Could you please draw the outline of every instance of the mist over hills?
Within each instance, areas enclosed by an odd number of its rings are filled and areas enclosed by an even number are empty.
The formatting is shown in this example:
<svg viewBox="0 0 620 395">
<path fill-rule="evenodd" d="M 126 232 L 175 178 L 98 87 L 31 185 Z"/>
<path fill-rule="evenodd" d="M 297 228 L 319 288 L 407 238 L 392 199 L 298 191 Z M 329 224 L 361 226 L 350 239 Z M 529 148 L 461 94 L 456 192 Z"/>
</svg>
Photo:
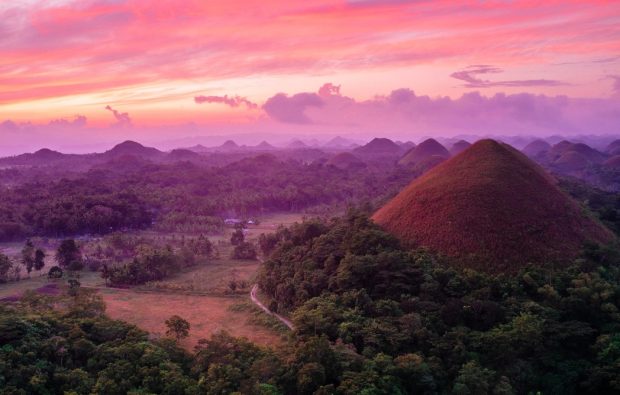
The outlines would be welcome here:
<svg viewBox="0 0 620 395">
<path fill-rule="evenodd" d="M 68 154 L 44 148 L 35 152 L 0 158 L 0 167 L 13 167 L 66 168 L 71 171 L 75 170 L 82 171 L 94 165 L 98 165 L 125 156 L 134 156 L 146 161 L 166 163 L 180 161 L 189 161 L 207 166 L 219 166 L 264 152 L 277 152 L 283 159 L 294 160 L 304 163 L 325 163 L 340 153 L 349 152 L 366 164 L 386 167 L 401 166 L 409 168 L 417 174 L 423 173 L 450 157 L 455 155 L 483 137 L 469 136 L 465 138 L 428 138 L 413 142 L 397 142 L 387 138 L 374 138 L 364 144 L 359 144 L 352 140 L 338 136 L 322 142 L 309 139 L 304 140 L 295 138 L 278 144 L 263 140 L 254 145 L 240 144 L 230 138 L 219 145 L 207 146 L 199 144 L 192 146 L 178 147 L 165 151 L 129 140 L 118 144 L 100 153 L 78 154 Z M 600 188 L 613 191 L 620 188 L 617 160 L 610 160 L 620 152 L 620 140 L 609 136 L 602 137 L 588 136 L 570 140 L 561 136 L 552 136 L 548 138 L 527 138 L 520 136 L 497 138 L 521 150 L 531 158 L 552 172 L 585 180 Z"/>
</svg>

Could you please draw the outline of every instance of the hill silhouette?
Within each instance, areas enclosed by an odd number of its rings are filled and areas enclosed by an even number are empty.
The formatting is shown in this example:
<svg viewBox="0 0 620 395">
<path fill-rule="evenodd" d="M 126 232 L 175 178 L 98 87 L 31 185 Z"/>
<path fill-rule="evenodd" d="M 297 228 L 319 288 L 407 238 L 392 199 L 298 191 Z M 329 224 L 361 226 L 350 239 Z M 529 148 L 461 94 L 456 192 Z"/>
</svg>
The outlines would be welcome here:
<svg viewBox="0 0 620 395">
<path fill-rule="evenodd" d="M 619 155 L 620 153 L 620 140 L 615 140 L 609 144 L 605 149 L 606 153 L 612 156 Z"/>
<path fill-rule="evenodd" d="M 199 153 L 204 153 L 209 151 L 209 148 L 206 147 L 200 144 L 198 144 L 191 147 L 185 148 L 187 149 L 194 152 Z"/>
<path fill-rule="evenodd" d="M 362 168 L 367 167 L 365 163 L 353 154 L 349 152 L 343 152 L 335 155 L 326 162 L 326 164 L 342 169 Z"/>
<path fill-rule="evenodd" d="M 551 145 L 545 141 L 539 139 L 531 142 L 525 146 L 522 150 L 523 153 L 530 157 L 535 157 L 549 151 L 551 149 Z"/>
<path fill-rule="evenodd" d="M 555 264 L 576 256 L 585 241 L 607 242 L 613 238 L 611 232 L 584 214 L 582 208 L 557 187 L 555 180 L 541 168 L 516 149 L 493 140 L 481 140 L 462 153 L 438 166 L 414 181 L 373 215 L 373 220 L 398 237 L 407 245 L 426 248 L 446 256 L 456 264 L 490 272 L 514 272 L 529 263 Z"/>
<path fill-rule="evenodd" d="M 103 155 L 110 158 L 114 158 L 123 156 L 130 155 L 143 158 L 151 158 L 161 156 L 165 154 L 155 148 L 150 147 L 146 147 L 139 143 L 132 141 L 128 140 L 116 145 L 111 149 L 103 153 Z"/>
<path fill-rule="evenodd" d="M 185 149 L 179 148 L 180 149 L 175 149 L 168 153 L 167 159 L 175 161 L 190 160 L 198 160 L 202 158 L 200 154 L 193 151 L 189 149 Z"/>
<path fill-rule="evenodd" d="M 67 155 L 47 148 L 43 148 L 33 153 L 26 153 L 11 157 L 0 158 L 0 164 L 19 165 L 45 165 L 77 156 L 75 155 Z"/>
<path fill-rule="evenodd" d="M 435 162 L 441 158 L 445 159 L 450 157 L 450 154 L 446 148 L 438 142 L 432 138 L 424 141 L 415 147 L 409 150 L 398 162 L 401 165 L 407 166 L 414 165 L 419 165 L 432 159 Z"/>
<path fill-rule="evenodd" d="M 355 148 L 353 152 L 360 155 L 369 155 L 373 156 L 382 155 L 398 155 L 403 149 L 391 140 L 386 138 L 375 138 L 368 143 L 360 147 Z"/>
<path fill-rule="evenodd" d="M 292 149 L 301 149 L 306 148 L 309 146 L 300 140 L 296 139 L 287 144 L 287 148 Z"/>
<path fill-rule="evenodd" d="M 583 143 L 574 143 L 564 140 L 552 146 L 547 155 L 552 162 L 556 161 L 564 155 L 570 152 L 574 152 L 584 157 L 588 161 L 594 163 L 601 163 L 607 158 L 604 154 Z"/>
<path fill-rule="evenodd" d="M 603 166 L 608 167 L 606 168 L 620 169 L 620 155 L 615 155 L 610 158 L 603 163 Z"/>
<path fill-rule="evenodd" d="M 344 138 L 340 136 L 336 136 L 330 140 L 325 143 L 324 146 L 328 148 L 349 148 L 355 145 L 355 142 L 351 140 Z"/>
<path fill-rule="evenodd" d="M 262 141 L 262 142 L 255 146 L 254 148 L 257 150 L 266 151 L 275 149 L 275 147 L 270 144 L 266 141 Z"/>
<path fill-rule="evenodd" d="M 228 140 L 218 147 L 216 148 L 219 150 L 229 151 L 232 150 L 236 150 L 240 147 L 232 140 Z"/>
<path fill-rule="evenodd" d="M 553 162 L 553 165 L 558 169 L 564 171 L 575 171 L 585 169 L 591 163 L 586 156 L 578 152 L 574 151 L 568 151 L 564 153 Z"/>
<path fill-rule="evenodd" d="M 410 150 L 416 146 L 417 145 L 413 142 L 411 141 L 407 141 L 405 142 L 396 142 L 401 148 L 402 150 L 406 152 L 406 151 Z"/>
<path fill-rule="evenodd" d="M 455 143 L 452 146 L 449 151 L 450 155 L 454 156 L 458 154 L 471 146 L 471 145 L 472 144 L 467 141 L 464 140 L 460 140 Z"/>
</svg>

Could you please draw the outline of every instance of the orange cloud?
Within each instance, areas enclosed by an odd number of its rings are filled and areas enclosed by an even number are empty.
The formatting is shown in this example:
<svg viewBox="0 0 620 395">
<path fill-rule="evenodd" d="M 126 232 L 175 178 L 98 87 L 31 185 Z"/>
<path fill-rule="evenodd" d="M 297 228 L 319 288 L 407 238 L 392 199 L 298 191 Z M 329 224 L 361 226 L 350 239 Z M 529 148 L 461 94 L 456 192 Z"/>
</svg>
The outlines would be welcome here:
<svg viewBox="0 0 620 395">
<path fill-rule="evenodd" d="M 618 4 L 612 1 L 573 2 L 559 1 L 484 1 L 428 1 L 318 0 L 310 2 L 294 2 L 282 0 L 217 1 L 65 0 L 0 6 L 0 115 L 4 114 L 3 106 L 28 105 L 34 101 L 98 93 L 113 96 L 108 102 L 117 102 L 115 95 L 118 90 L 134 90 L 137 96 L 148 85 L 224 80 L 265 76 L 294 75 L 301 79 L 309 76 L 353 72 L 360 74 L 359 85 L 369 85 L 367 94 L 374 94 L 373 87 L 363 76 L 365 71 L 392 73 L 395 85 L 399 76 L 394 70 L 421 65 L 441 65 L 457 71 L 470 64 L 492 64 L 520 75 L 508 75 L 505 81 L 554 80 L 558 66 L 573 76 L 591 74 L 594 81 L 611 72 L 601 68 L 617 65 L 620 48 L 620 26 L 617 22 Z M 536 88 L 545 93 L 558 88 L 556 84 L 536 84 Z M 435 76 L 449 85 L 450 78 L 447 74 Z M 608 63 L 587 62 L 595 59 L 616 59 Z M 602 85 L 598 92 L 601 97 L 609 92 Z M 262 99 L 280 88 L 274 86 Z"/>
</svg>

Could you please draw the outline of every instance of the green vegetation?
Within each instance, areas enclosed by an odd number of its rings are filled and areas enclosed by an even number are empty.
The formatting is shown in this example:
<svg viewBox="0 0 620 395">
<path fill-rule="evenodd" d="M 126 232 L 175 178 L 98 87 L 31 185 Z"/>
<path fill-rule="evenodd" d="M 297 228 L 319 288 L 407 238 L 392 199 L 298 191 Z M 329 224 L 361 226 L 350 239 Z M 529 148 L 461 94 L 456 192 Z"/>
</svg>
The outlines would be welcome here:
<svg viewBox="0 0 620 395">
<path fill-rule="evenodd" d="M 86 172 L 73 175 L 72 179 L 37 179 L 33 183 L 24 175 L 22 182 L 11 188 L 0 187 L 0 241 L 19 240 L 36 235 L 62 237 L 78 234 L 104 234 L 124 229 L 140 229 L 149 227 L 168 232 L 214 233 L 223 231 L 223 214 L 233 212 L 242 217 L 260 213 L 282 211 L 296 211 L 321 205 L 339 205 L 373 199 L 398 190 L 414 177 L 412 173 L 395 169 L 342 170 L 331 166 L 309 165 L 292 160 L 283 162 L 270 155 L 261 155 L 254 158 L 247 158 L 221 167 L 210 167 L 184 162 L 169 164 L 157 164 L 140 161 L 129 166 L 114 162 L 100 165 Z M 58 169 L 61 175 L 72 169 Z"/>
<path fill-rule="evenodd" d="M 620 194 L 609 192 L 593 187 L 582 181 L 572 178 L 561 178 L 559 184 L 561 188 L 569 193 L 574 198 L 588 208 L 597 215 L 598 219 L 610 229 L 613 230 L 616 235 L 620 236 Z"/>
<path fill-rule="evenodd" d="M 554 271 L 529 265 L 515 276 L 493 276 L 469 270 L 459 271 L 444 265 L 426 252 L 411 252 L 401 249 L 395 239 L 378 228 L 363 214 L 352 212 L 327 224 L 317 221 L 310 221 L 277 232 L 278 243 L 260 276 L 260 287 L 275 301 L 272 305 L 282 312 L 292 312 L 297 337 L 303 345 L 327 340 L 348 350 L 346 357 L 331 349 L 337 362 L 308 366 L 303 371 L 312 376 L 313 390 L 350 394 L 441 393 L 471 394 L 500 393 L 610 393 L 620 390 L 620 356 L 618 352 L 620 323 L 620 257 L 616 250 L 589 246 L 581 257 L 563 270 Z"/>
<path fill-rule="evenodd" d="M 85 290 L 79 290 L 75 297 L 50 298 L 30 294 L 24 297 L 22 304 L 15 306 L 0 305 L 0 394 L 88 394 L 92 393 L 125 394 L 133 390 L 145 393 L 189 394 L 196 393 L 197 381 L 188 375 L 191 358 L 170 341 L 150 342 L 146 333 L 131 325 L 103 317 L 103 304 L 97 296 Z M 63 303 L 65 309 L 57 311 L 51 309 L 51 303 Z"/>
<path fill-rule="evenodd" d="M 168 328 L 166 334 L 173 337 L 178 341 L 189 336 L 189 331 L 191 327 L 189 322 L 177 315 L 174 315 L 164 322 Z"/>
<path fill-rule="evenodd" d="M 296 329 L 290 343 L 273 350 L 221 333 L 200 342 L 192 354 L 181 351 L 171 339 L 148 340 L 147 334 L 130 325 L 104 318 L 102 301 L 89 290 L 70 283 L 65 296 L 37 296 L 26 292 L 18 304 L 0 306 L 0 393 L 110 393 L 227 394 L 237 392 L 244 394 L 425 394 L 610 393 L 619 391 L 620 357 L 620 311 L 620 259 L 617 250 L 591 246 L 585 249 L 582 257 L 560 272 L 529 265 L 515 276 L 493 276 L 469 270 L 460 271 L 446 266 L 429 253 L 403 250 L 397 240 L 374 225 L 365 214 L 355 211 L 329 222 L 311 220 L 278 230 L 264 245 L 272 250 L 258 281 L 279 312 L 291 313 Z M 189 328 L 181 318 L 170 320 L 171 336 L 181 339 Z"/>
</svg>

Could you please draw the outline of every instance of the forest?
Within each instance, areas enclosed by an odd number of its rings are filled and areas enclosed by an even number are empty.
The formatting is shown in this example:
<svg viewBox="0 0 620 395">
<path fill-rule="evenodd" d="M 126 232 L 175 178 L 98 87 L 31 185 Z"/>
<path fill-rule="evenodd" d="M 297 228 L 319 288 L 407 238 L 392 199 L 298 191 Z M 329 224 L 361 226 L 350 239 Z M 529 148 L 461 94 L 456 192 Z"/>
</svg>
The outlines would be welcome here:
<svg viewBox="0 0 620 395">
<path fill-rule="evenodd" d="M 580 258 L 558 271 L 530 266 L 515 276 L 499 275 L 493 276 L 470 270 L 456 271 L 428 252 L 402 250 L 396 240 L 376 227 L 363 213 L 353 212 L 328 224 L 311 221 L 278 232 L 271 258 L 266 261 L 260 276 L 260 286 L 273 300 L 271 307 L 278 311 L 292 313 L 297 337 L 310 341 L 323 337 L 346 349 L 358 358 L 362 367 L 358 370 L 347 364 L 315 367 L 325 386 L 332 386 L 337 393 L 451 393 L 460 394 L 563 393 L 612 393 L 620 390 L 620 336 L 620 313 L 617 307 L 620 300 L 620 255 L 616 246 L 586 248 Z M 398 377 L 403 368 L 410 369 L 406 381 Z M 261 245 L 267 248 L 275 243 L 264 239 Z"/>
<path fill-rule="evenodd" d="M 63 393 L 262 394 L 512 394 L 529 393 L 596 394 L 620 392 L 620 311 L 620 252 L 616 246 L 587 246 L 580 257 L 559 270 L 530 266 L 514 276 L 490 275 L 470 270 L 455 270 L 429 252 L 403 250 L 398 241 L 372 223 L 363 209 L 349 210 L 346 215 L 328 220 L 311 219 L 260 238 L 260 250 L 269 256 L 259 274 L 259 284 L 271 301 L 270 308 L 291 315 L 295 329 L 286 344 L 266 348 L 223 332 L 200 342 L 193 351 L 185 351 L 170 337 L 154 339 L 134 326 L 105 318 L 105 305 L 93 290 L 78 288 L 58 296 L 26 293 L 18 303 L 0 305 L 0 386 L 4 394 Z M 152 251 L 137 259 L 142 260 L 165 261 L 165 252 Z"/>
<path fill-rule="evenodd" d="M 124 166 L 114 162 L 71 178 L 53 179 L 46 182 L 24 182 L 10 188 L 0 188 L 0 241 L 17 240 L 34 236 L 64 237 L 85 234 L 103 234 L 124 229 L 139 229 L 150 227 L 163 231 L 220 232 L 223 226 L 222 218 L 229 216 L 245 217 L 272 211 L 299 211 L 319 206 L 330 206 L 330 211 L 347 205 L 384 198 L 394 193 L 414 177 L 413 173 L 397 169 L 387 171 L 378 168 L 373 170 L 341 169 L 320 164 L 306 164 L 291 160 L 283 162 L 270 155 L 260 155 L 253 158 L 247 158 L 222 167 L 204 167 L 188 162 L 165 164 L 140 163 L 133 166 Z"/>
</svg>

